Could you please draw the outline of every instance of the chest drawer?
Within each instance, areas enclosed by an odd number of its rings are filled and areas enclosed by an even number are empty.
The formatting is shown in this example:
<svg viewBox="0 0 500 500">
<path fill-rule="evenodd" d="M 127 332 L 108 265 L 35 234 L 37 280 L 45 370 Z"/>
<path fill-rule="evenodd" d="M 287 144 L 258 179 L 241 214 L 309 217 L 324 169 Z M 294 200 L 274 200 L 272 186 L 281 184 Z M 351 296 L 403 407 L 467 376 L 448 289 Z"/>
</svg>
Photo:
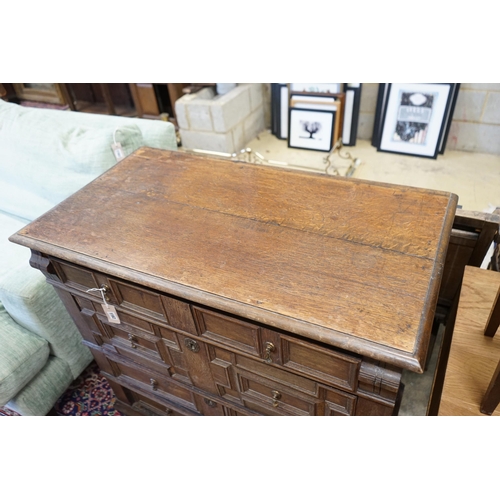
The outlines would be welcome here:
<svg viewBox="0 0 500 500">
<path fill-rule="evenodd" d="M 232 350 L 260 358 L 270 365 L 283 366 L 293 371 L 350 391 L 355 391 L 357 386 L 359 371 L 362 360 L 356 356 L 344 353 L 334 348 L 324 347 L 268 328 L 264 328 L 256 324 L 193 305 L 193 312 L 199 333 L 202 337 L 216 342 Z"/>
<path fill-rule="evenodd" d="M 65 262 L 58 259 L 52 259 L 51 262 L 61 283 L 70 288 L 83 294 L 90 300 L 102 303 L 102 296 L 99 290 L 89 291 L 95 288 L 104 288 L 106 301 L 119 308 L 120 319 L 130 313 L 130 317 L 143 319 L 157 324 L 165 324 L 191 334 L 197 334 L 196 329 L 190 306 L 187 302 L 160 292 L 124 281 L 114 277 Z"/>
<path fill-rule="evenodd" d="M 267 415 L 323 415 L 332 416 L 355 415 L 357 396 L 324 385 L 318 382 L 251 359 L 236 355 L 235 367 L 238 377 L 239 389 L 244 406 Z"/>
<path fill-rule="evenodd" d="M 135 391 L 127 390 L 128 401 L 130 408 L 130 413 L 134 412 L 139 415 L 150 416 L 175 416 L 198 415 L 198 413 L 179 407 L 156 401 Z"/>
<path fill-rule="evenodd" d="M 142 393 L 149 394 L 153 397 L 156 395 L 169 401 L 177 407 L 184 407 L 193 411 L 197 411 L 195 399 L 193 393 L 187 388 L 181 385 L 173 383 L 168 379 L 157 372 L 150 371 L 137 364 L 116 358 L 107 357 L 107 360 L 112 369 L 112 375 L 118 383 L 122 384 L 131 388 L 137 387 Z"/>
<path fill-rule="evenodd" d="M 266 415 L 280 415 L 313 416 L 318 414 L 318 406 L 319 400 L 305 393 L 302 393 L 284 385 L 250 372 L 238 371 L 238 379 L 241 396 L 244 406 L 252 410 L 258 411 Z"/>
</svg>

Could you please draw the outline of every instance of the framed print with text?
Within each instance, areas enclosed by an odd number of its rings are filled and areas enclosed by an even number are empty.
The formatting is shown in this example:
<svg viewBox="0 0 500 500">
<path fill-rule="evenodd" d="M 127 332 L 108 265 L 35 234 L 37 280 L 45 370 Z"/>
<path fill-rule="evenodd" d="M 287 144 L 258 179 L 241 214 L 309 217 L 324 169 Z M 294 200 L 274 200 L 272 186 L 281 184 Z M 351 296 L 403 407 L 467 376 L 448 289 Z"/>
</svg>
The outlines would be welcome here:
<svg viewBox="0 0 500 500">
<path fill-rule="evenodd" d="M 381 123 L 380 134 L 379 151 L 431 158 L 436 158 L 441 146 L 446 123 L 450 110 L 453 94 L 453 83 L 390 83 L 387 87 Z"/>
</svg>

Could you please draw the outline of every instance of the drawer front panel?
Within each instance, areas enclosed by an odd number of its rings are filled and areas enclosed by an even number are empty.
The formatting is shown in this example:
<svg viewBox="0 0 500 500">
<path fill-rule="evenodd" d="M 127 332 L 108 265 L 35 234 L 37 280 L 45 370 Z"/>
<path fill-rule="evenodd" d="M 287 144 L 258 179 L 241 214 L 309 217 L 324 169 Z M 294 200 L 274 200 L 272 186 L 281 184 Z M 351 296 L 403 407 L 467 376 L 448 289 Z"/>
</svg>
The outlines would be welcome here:
<svg viewBox="0 0 500 500">
<path fill-rule="evenodd" d="M 309 376 L 318 378 L 326 383 L 341 387 L 352 391 L 356 390 L 360 364 L 361 360 L 357 358 L 343 354 L 286 336 L 281 336 L 281 352 L 283 365 L 289 368 Z"/>
<path fill-rule="evenodd" d="M 272 415 L 275 414 L 283 415 L 310 416 L 317 415 L 317 408 L 319 400 L 280 384 L 248 372 L 244 372 L 238 371 L 238 378 L 242 399 L 245 405 L 251 409 L 255 409 L 254 403 L 265 409 L 264 414 Z"/>
<path fill-rule="evenodd" d="M 341 391 L 330 388 L 326 388 L 321 392 L 322 398 L 324 401 L 324 415 L 329 416 L 342 416 L 355 415 L 357 397 L 353 395 L 345 393 Z"/>
<path fill-rule="evenodd" d="M 58 261 L 52 263 L 61 282 L 67 285 L 84 291 L 93 288 L 98 288 L 99 286 L 95 278 L 95 274 L 90 271 L 82 268 Z"/>
<path fill-rule="evenodd" d="M 142 390 L 152 393 L 156 393 L 161 397 L 166 397 L 174 403 L 191 409 L 196 410 L 194 396 L 188 389 L 172 383 L 157 373 L 145 371 L 139 366 L 126 363 L 115 360 L 109 361 L 112 366 L 114 374 L 119 382 L 122 380 L 126 383 L 135 381 L 142 384 Z"/>
<path fill-rule="evenodd" d="M 193 307 L 195 318 L 199 329 L 200 335 L 234 349 L 240 351 L 256 356 L 260 356 L 261 351 L 260 330 L 258 326 L 214 312 L 202 309 L 198 307 Z"/>
<path fill-rule="evenodd" d="M 155 360 L 167 362 L 165 350 L 161 339 L 130 327 L 120 327 L 121 325 L 108 324 L 102 323 L 106 335 L 113 345 L 120 347 L 124 347 L 129 350 L 133 349 L 139 353 L 150 357 Z"/>
<path fill-rule="evenodd" d="M 130 311 L 135 318 L 140 316 L 160 324 L 167 324 L 179 330 L 192 334 L 197 335 L 197 331 L 190 304 L 184 300 L 175 298 L 163 293 L 123 281 L 116 278 L 56 259 L 50 259 L 61 282 L 68 286 L 86 294 L 92 300 L 102 303 L 101 293 L 97 291 L 87 292 L 93 288 L 107 287 L 106 300 L 112 304 L 119 307 L 119 316 L 126 315 L 125 311 Z M 94 308 L 98 310 L 95 303 Z"/>
<path fill-rule="evenodd" d="M 162 303 L 160 294 L 149 291 L 143 288 L 128 284 L 109 278 L 109 282 L 114 295 L 116 299 L 117 304 L 123 308 L 164 321 L 168 323 L 168 319 Z"/>
<path fill-rule="evenodd" d="M 192 411 L 187 411 L 181 408 L 174 407 L 155 401 L 155 400 L 142 395 L 134 391 L 126 390 L 126 392 L 130 399 L 130 405 L 134 411 L 136 411 L 146 416 L 176 416 L 193 415 Z"/>
<path fill-rule="evenodd" d="M 279 383 L 317 397 L 318 395 L 318 383 L 312 380 L 288 372 L 280 368 L 242 356 L 236 355 L 236 367 L 256 374 Z"/>
</svg>

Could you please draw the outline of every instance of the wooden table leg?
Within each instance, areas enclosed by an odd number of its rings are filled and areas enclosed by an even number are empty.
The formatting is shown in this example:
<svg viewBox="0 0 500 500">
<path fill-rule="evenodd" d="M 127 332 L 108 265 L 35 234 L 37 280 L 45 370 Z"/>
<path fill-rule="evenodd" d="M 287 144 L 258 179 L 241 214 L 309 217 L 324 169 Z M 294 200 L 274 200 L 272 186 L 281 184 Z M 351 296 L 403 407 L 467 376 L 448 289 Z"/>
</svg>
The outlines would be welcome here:
<svg viewBox="0 0 500 500">
<path fill-rule="evenodd" d="M 487 322 L 484 334 L 486 336 L 493 337 L 497 330 L 500 325 L 500 288 L 499 288 L 492 308 Z"/>
</svg>

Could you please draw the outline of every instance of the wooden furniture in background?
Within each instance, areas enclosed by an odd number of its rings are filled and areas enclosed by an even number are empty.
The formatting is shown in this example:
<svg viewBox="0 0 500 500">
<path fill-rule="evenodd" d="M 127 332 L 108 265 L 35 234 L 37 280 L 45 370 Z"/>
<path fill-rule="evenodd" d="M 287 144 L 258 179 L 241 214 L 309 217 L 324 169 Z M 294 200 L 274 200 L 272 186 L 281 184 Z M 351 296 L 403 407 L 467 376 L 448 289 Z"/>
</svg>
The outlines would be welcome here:
<svg viewBox="0 0 500 500">
<path fill-rule="evenodd" d="M 150 119 L 155 119 L 160 117 L 160 112 L 156 95 L 152 83 L 130 83 L 129 86 L 136 110 L 137 116 Z"/>
<path fill-rule="evenodd" d="M 175 101 L 183 95 L 183 88 L 188 84 L 180 83 L 129 83 L 131 93 L 137 113 L 137 116 L 152 119 L 169 119 L 176 124 Z"/>
<path fill-rule="evenodd" d="M 499 289 L 489 316 L 486 325 L 484 334 L 489 337 L 493 337 L 498 329 L 500 325 L 500 289 Z"/>
<path fill-rule="evenodd" d="M 10 83 L 4 83 L 0 84 L 3 88 L 4 92 L 0 97 L 4 100 L 8 102 L 16 99 L 16 96 L 14 88 L 12 84 Z"/>
<path fill-rule="evenodd" d="M 500 286 L 500 273 L 488 270 L 466 266 L 460 296 L 453 337 L 451 345 L 439 410 L 439 416 L 477 416 L 484 415 L 480 408 L 491 379 L 500 360 L 500 338 L 492 338 L 484 335 L 484 329 L 494 301 Z M 500 409 L 496 408 L 492 415 L 500 416 Z"/>
<path fill-rule="evenodd" d="M 485 395 L 481 404 L 481 413 L 492 414 L 500 402 L 500 359 L 499 362 L 488 387 Z M 485 327 L 484 335 L 488 337 L 494 337 L 500 325 L 500 285 L 499 287 Z"/>
<path fill-rule="evenodd" d="M 71 104 L 71 109 L 75 111 L 124 116 L 135 116 L 136 114 L 130 92 L 127 84 L 113 83 L 73 83 L 69 84 L 62 84 L 67 90 Z"/>
<path fill-rule="evenodd" d="M 431 417 L 438 414 L 442 390 L 455 323 L 461 284 L 466 266 L 480 267 L 490 247 L 499 235 L 500 215 L 477 212 L 465 211 L 458 209 L 454 221 L 443 273 L 436 314 L 436 325 L 441 322 L 445 324 L 445 330 L 439 350 L 437 365 L 427 412 Z"/>
<path fill-rule="evenodd" d="M 389 415 L 397 413 L 402 369 L 423 372 L 442 272 L 457 201 L 454 194 L 287 170 L 171 152 L 141 148 L 68 199 L 11 237 L 12 241 L 32 248 L 32 266 L 42 271 L 61 297 L 117 396 L 120 409 L 129 414 L 278 415 Z M 104 314 L 101 293 L 95 288 L 102 288 L 106 301 L 115 307 L 120 324 Z"/>
<path fill-rule="evenodd" d="M 63 105 L 69 105 L 67 91 L 65 84 L 53 83 L 12 83 L 18 98 L 30 101 L 42 102 L 47 103 Z"/>
</svg>

